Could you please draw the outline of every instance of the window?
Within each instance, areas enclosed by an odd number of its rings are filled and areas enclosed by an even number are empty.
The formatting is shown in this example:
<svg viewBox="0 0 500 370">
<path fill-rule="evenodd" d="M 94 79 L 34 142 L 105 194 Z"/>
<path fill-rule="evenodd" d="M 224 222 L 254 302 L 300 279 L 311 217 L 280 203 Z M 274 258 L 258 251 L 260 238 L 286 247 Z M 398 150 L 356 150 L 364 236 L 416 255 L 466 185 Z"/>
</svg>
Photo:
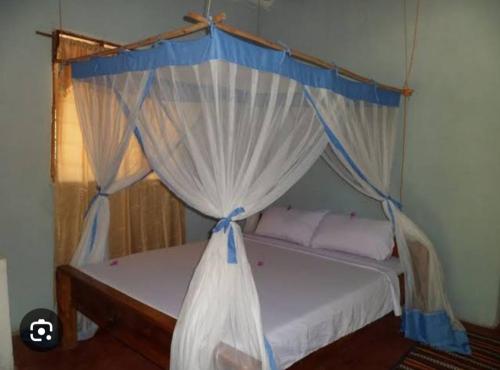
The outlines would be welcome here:
<svg viewBox="0 0 500 370">
<path fill-rule="evenodd" d="M 96 191 L 95 179 L 85 150 L 72 88 L 70 66 L 56 61 L 63 59 L 91 54 L 104 48 L 115 47 L 116 44 L 103 42 L 60 32 L 55 32 L 53 40 L 54 45 L 53 82 L 53 107 L 52 164 L 51 171 L 54 188 L 55 260 L 56 265 L 68 264 L 79 240 L 87 207 Z M 111 258 L 145 250 L 181 244 L 184 242 L 184 208 L 181 202 L 161 184 L 155 176 L 150 177 L 130 187 L 110 196 L 111 220 L 108 242 Z M 122 166 L 133 166 L 145 160 L 137 140 L 133 138 Z"/>
</svg>

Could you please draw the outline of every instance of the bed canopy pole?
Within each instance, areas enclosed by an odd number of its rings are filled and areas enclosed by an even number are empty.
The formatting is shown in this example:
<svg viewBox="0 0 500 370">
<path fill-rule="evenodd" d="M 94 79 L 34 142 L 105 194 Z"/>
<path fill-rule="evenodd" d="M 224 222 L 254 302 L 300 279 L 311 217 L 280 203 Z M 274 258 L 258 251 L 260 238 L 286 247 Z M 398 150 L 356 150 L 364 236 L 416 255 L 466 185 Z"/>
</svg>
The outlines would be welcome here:
<svg viewBox="0 0 500 370">
<path fill-rule="evenodd" d="M 123 46 L 105 50 L 84 56 L 75 58 L 70 58 L 61 60 L 62 63 L 68 63 L 86 60 L 95 57 L 99 57 L 111 55 L 128 50 L 132 50 L 148 46 L 160 41 L 173 39 L 185 36 L 209 28 L 212 23 L 216 27 L 230 34 L 240 38 L 265 47 L 280 51 L 286 50 L 283 46 L 277 43 L 239 29 L 224 22 L 226 15 L 222 12 L 214 16 L 211 21 L 201 14 L 194 12 L 188 12 L 184 19 L 194 24 L 146 38 Z M 289 54 L 294 58 L 325 69 L 337 69 L 338 73 L 353 80 L 365 83 L 375 83 L 373 79 L 368 78 L 351 71 L 347 69 L 322 60 L 318 57 L 312 56 L 296 49 L 289 49 Z M 389 85 L 376 83 L 376 87 L 380 89 L 397 92 L 406 97 L 411 96 L 414 90 L 406 86 L 402 88 Z"/>
</svg>

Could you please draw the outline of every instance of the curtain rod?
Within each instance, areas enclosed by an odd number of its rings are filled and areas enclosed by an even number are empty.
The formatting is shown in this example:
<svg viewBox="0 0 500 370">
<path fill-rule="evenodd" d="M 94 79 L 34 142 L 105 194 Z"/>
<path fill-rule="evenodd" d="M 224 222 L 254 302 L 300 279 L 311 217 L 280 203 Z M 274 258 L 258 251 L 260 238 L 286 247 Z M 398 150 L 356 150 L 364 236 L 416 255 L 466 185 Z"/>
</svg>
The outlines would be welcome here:
<svg viewBox="0 0 500 370">
<path fill-rule="evenodd" d="M 187 26 L 174 30 L 166 32 L 138 41 L 112 49 L 105 50 L 80 57 L 70 58 L 61 60 L 62 63 L 69 63 L 78 61 L 87 60 L 93 57 L 111 55 L 127 50 L 132 50 L 151 45 L 162 40 L 168 40 L 185 36 L 208 28 L 210 24 L 208 20 L 202 16 L 197 14 L 204 21 Z M 216 25 L 225 19 L 225 13 L 220 13 L 213 17 L 213 21 Z"/>
<path fill-rule="evenodd" d="M 98 56 L 105 56 L 115 54 L 122 51 L 135 49 L 151 45 L 159 41 L 172 39 L 181 37 L 206 29 L 210 26 L 210 21 L 201 14 L 194 12 L 190 12 L 183 18 L 195 24 L 163 33 L 135 42 L 129 44 L 79 57 L 61 60 L 61 62 L 66 63 L 85 60 Z M 226 18 L 225 13 L 221 12 L 212 18 L 214 25 L 218 28 L 226 32 L 235 36 L 268 48 L 281 51 L 286 50 L 283 46 L 277 43 L 239 29 L 223 22 Z M 354 80 L 365 83 L 375 83 L 374 80 L 363 76 L 349 70 L 324 61 L 316 57 L 295 49 L 290 49 L 290 55 L 295 58 L 313 65 L 327 69 L 337 68 L 339 74 Z M 378 88 L 385 90 L 397 92 L 405 96 L 411 96 L 414 90 L 406 86 L 402 88 L 384 84 L 377 84 Z"/>
<path fill-rule="evenodd" d="M 115 47 L 121 47 L 121 45 L 116 43 L 96 38 L 86 35 L 81 34 L 71 31 L 63 29 L 56 29 L 52 32 L 58 33 L 59 34 L 82 39 L 100 44 L 103 44 Z M 37 35 L 46 37 L 51 38 L 53 37 L 53 33 L 46 32 L 37 30 L 35 32 Z"/>
</svg>

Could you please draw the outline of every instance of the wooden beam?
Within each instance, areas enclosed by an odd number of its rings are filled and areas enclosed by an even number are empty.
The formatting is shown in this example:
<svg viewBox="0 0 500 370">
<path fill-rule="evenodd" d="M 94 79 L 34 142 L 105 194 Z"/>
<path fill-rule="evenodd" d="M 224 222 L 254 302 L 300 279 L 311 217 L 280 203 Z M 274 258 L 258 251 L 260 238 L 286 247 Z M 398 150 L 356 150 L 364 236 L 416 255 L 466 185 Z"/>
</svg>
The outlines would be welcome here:
<svg viewBox="0 0 500 370">
<path fill-rule="evenodd" d="M 67 63 L 90 59 L 92 57 L 112 55 L 125 50 L 132 50 L 150 45 L 162 40 L 167 40 L 182 37 L 208 28 L 210 24 L 209 20 L 199 13 L 194 12 L 190 12 L 183 18 L 195 24 L 186 27 L 156 35 L 136 42 L 119 47 L 102 51 L 82 57 L 66 59 L 61 61 Z M 277 43 L 239 29 L 223 22 L 226 17 L 224 13 L 220 13 L 211 19 L 216 27 L 230 34 L 243 39 L 268 48 L 281 51 L 286 50 L 283 46 Z M 353 80 L 365 83 L 375 83 L 372 79 L 365 77 L 347 69 L 322 60 L 318 57 L 312 56 L 296 49 L 290 49 L 290 55 L 295 58 L 304 62 L 326 69 L 331 69 L 336 68 L 339 74 Z M 412 95 L 414 90 L 406 86 L 402 88 L 384 84 L 377 84 L 378 89 L 397 92 L 407 97 Z"/>
<path fill-rule="evenodd" d="M 209 20 L 202 15 L 198 13 L 190 11 L 184 17 L 185 20 L 189 22 L 196 23 L 202 23 L 209 22 Z M 212 18 L 213 23 L 217 24 L 222 22 L 227 19 L 226 18 L 226 14 L 224 12 L 220 12 Z"/>
<path fill-rule="evenodd" d="M 52 34 L 47 32 L 39 31 L 37 30 L 35 33 L 38 35 L 50 38 L 52 38 Z"/>
<path fill-rule="evenodd" d="M 173 39 L 185 36 L 202 30 L 208 28 L 210 24 L 208 20 L 201 16 L 202 20 L 192 25 L 180 28 L 176 30 L 166 32 L 135 42 L 112 49 L 105 50 L 84 56 L 60 60 L 64 63 L 68 63 L 85 60 L 89 59 L 93 57 L 112 55 L 127 50 L 132 50 L 151 45 L 159 41 Z M 214 23 L 219 22 L 225 19 L 225 14 L 221 13 L 214 17 Z"/>
<path fill-rule="evenodd" d="M 337 68 L 339 74 L 360 82 L 369 83 L 374 83 L 373 80 L 355 73 L 345 68 L 339 67 L 331 63 L 326 62 L 314 56 L 309 55 L 296 49 L 290 49 L 290 55 L 295 58 L 313 65 L 327 69 Z M 217 23 L 216 27 L 228 33 L 240 38 L 250 41 L 254 43 L 271 49 L 282 51 L 286 49 L 281 45 L 277 43 L 252 34 L 225 23 Z M 397 92 L 405 96 L 411 96 L 413 90 L 409 88 L 400 88 L 383 84 L 377 84 L 377 87 L 381 89 Z"/>
<path fill-rule="evenodd" d="M 63 29 L 56 29 L 51 33 L 36 30 L 38 31 L 34 32 L 38 35 L 50 38 L 52 38 L 55 32 L 56 32 L 63 37 L 66 36 L 72 37 L 80 39 L 87 41 L 89 41 L 103 45 L 107 45 L 115 47 L 118 47 L 122 45 L 116 43 L 100 39 L 95 38 L 90 36 L 81 34 L 71 31 Z"/>
<path fill-rule="evenodd" d="M 61 342 L 61 346 L 63 350 L 75 348 L 77 344 L 77 312 L 75 304 L 73 300 L 73 290 L 71 277 L 59 268 L 56 272 L 56 279 L 57 297 L 58 315 L 63 328 Z"/>
</svg>

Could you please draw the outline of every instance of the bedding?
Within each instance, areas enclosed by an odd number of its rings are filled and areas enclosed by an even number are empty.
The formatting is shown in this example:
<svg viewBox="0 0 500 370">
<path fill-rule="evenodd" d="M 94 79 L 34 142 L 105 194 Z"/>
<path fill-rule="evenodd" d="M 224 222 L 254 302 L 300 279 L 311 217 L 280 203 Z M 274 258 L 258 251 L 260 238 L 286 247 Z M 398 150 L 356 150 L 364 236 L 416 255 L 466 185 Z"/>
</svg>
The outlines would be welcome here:
<svg viewBox="0 0 500 370">
<path fill-rule="evenodd" d="M 293 208 L 279 207 L 272 207 L 265 210 L 262 215 L 254 233 L 258 235 L 281 239 L 300 244 L 305 246 L 309 246 L 312 238 L 316 229 L 327 212 L 328 211 L 306 211 Z"/>
<path fill-rule="evenodd" d="M 284 369 L 316 350 L 374 321 L 392 311 L 400 314 L 398 276 L 402 269 L 395 258 L 384 261 L 378 261 L 327 250 L 307 248 L 300 245 L 279 240 L 246 234 L 245 239 L 247 252 L 260 298 L 264 331 L 273 349 L 279 368 Z M 100 281 L 170 316 L 177 318 L 193 271 L 207 242 L 198 242 L 179 247 L 169 248 L 135 254 L 108 262 L 83 266 L 80 270 Z"/>
<path fill-rule="evenodd" d="M 315 232 L 311 242 L 312 248 L 318 248 L 329 249 L 367 257 L 379 260 L 384 260 L 391 256 L 394 246 L 394 236 L 391 223 L 388 221 L 362 218 L 336 214 L 328 214 L 322 220 Z"/>
</svg>

